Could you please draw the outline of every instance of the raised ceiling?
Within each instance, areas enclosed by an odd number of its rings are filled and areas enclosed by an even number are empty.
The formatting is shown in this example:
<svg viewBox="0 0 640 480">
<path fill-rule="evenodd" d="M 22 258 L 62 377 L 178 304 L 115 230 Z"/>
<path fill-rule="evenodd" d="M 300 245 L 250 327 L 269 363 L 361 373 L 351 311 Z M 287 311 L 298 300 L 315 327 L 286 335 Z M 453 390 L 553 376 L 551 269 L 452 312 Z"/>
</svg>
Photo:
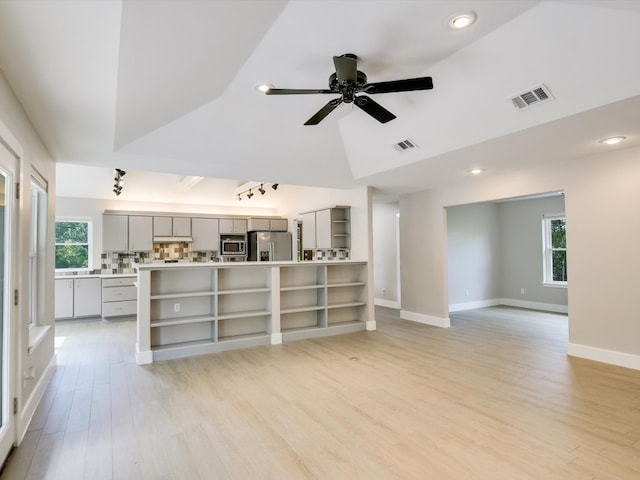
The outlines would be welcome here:
<svg viewBox="0 0 640 480">
<path fill-rule="evenodd" d="M 466 171 L 479 166 L 494 174 L 570 157 L 594 154 L 605 149 L 597 140 L 611 134 L 625 134 L 629 139 L 615 149 L 640 145 L 640 70 L 636 50 L 640 42 L 640 1 L 595 1 L 461 1 L 343 0 L 143 1 L 3 0 L 0 4 L 0 67 L 56 162 L 103 169 L 121 168 L 174 175 L 196 175 L 224 179 L 225 197 L 238 181 L 253 180 L 296 185 L 341 188 L 367 185 L 395 194 L 473 180 Z M 434 90 L 376 95 L 374 99 L 398 117 L 384 126 L 357 109 L 344 104 L 316 127 L 302 124 L 329 99 L 323 95 L 265 97 L 254 88 L 264 81 L 283 88 L 325 88 L 333 69 L 332 56 L 350 52 L 359 55 L 359 66 L 372 82 L 432 75 Z M 521 111 L 513 107 L 509 97 L 544 82 L 556 99 Z M 451 15 L 471 10 L 477 13 L 477 22 L 468 30 L 454 31 L 447 27 Z M 409 137 L 419 148 L 398 153 L 392 145 Z M 87 190 L 113 195 L 105 185 Z M 72 182 L 57 193 L 74 195 Z M 155 187 L 150 184 L 147 198 L 152 199 Z"/>
</svg>

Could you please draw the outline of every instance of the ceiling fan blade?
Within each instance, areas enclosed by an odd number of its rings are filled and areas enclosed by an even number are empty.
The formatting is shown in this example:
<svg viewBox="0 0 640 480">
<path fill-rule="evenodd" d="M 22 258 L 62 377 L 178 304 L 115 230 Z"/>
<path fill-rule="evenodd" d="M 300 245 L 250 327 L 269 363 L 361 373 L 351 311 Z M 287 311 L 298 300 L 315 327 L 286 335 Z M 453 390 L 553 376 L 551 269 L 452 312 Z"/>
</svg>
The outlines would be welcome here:
<svg viewBox="0 0 640 480">
<path fill-rule="evenodd" d="M 330 101 L 308 120 L 304 125 L 316 125 L 322 120 L 330 113 L 339 105 L 343 102 L 342 97 L 334 99 Z"/>
<path fill-rule="evenodd" d="M 334 56 L 333 59 L 336 70 L 337 79 L 339 83 L 348 82 L 355 85 L 357 81 L 357 57 L 352 54 L 345 54 L 340 56 Z"/>
<path fill-rule="evenodd" d="M 360 91 L 370 94 L 397 92 L 420 90 L 426 90 L 434 88 L 433 87 L 432 77 L 419 77 L 417 78 L 407 79 L 366 84 L 360 88 Z"/>
<path fill-rule="evenodd" d="M 272 88 L 263 92 L 267 95 L 278 95 L 301 94 L 326 94 L 330 93 L 335 94 L 336 92 L 332 90 L 324 89 L 286 89 Z"/>
<path fill-rule="evenodd" d="M 368 97 L 363 95 L 354 98 L 354 104 L 373 117 L 377 120 L 382 123 L 386 123 L 396 118 L 396 116 L 374 101 Z"/>
</svg>

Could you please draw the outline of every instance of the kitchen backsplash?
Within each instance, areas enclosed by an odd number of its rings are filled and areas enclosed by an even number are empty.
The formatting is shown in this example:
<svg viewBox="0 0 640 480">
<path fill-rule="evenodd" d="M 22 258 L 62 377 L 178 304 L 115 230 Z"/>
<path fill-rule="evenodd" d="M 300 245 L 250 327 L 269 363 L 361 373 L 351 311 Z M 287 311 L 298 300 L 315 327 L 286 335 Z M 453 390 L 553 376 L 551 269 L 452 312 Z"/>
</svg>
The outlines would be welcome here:
<svg viewBox="0 0 640 480">
<path fill-rule="evenodd" d="M 129 252 L 131 253 L 110 252 L 102 253 L 100 270 L 95 273 L 104 274 L 135 273 L 134 264 L 143 263 L 153 263 L 154 261 L 171 260 L 178 260 L 201 263 L 217 260 L 217 251 L 198 252 L 190 250 L 190 244 L 185 242 L 166 244 L 154 244 L 153 252 Z"/>
<path fill-rule="evenodd" d="M 330 260 L 349 260 L 349 249 L 320 249 L 315 251 L 315 260 L 325 261 Z"/>
</svg>

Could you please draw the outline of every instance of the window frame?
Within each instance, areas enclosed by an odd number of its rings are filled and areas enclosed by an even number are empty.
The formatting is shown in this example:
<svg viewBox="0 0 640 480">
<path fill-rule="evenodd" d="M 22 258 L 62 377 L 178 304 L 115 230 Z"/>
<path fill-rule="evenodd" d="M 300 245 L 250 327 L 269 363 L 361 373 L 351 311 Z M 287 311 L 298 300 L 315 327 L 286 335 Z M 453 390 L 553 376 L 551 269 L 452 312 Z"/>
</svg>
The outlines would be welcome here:
<svg viewBox="0 0 640 480">
<path fill-rule="evenodd" d="M 89 271 L 93 269 L 92 255 L 93 239 L 93 220 L 89 218 L 69 217 L 56 217 L 54 228 L 54 264 L 58 246 L 81 245 L 86 245 L 88 257 L 87 267 L 54 268 L 56 272 L 79 271 Z M 57 230 L 57 223 L 87 223 L 87 243 L 75 242 L 77 243 L 58 243 L 56 234 Z"/>
<path fill-rule="evenodd" d="M 565 232 L 566 230 L 566 213 L 553 213 L 551 214 L 543 214 L 542 219 L 542 236 L 543 274 L 542 285 L 548 287 L 563 288 L 567 288 L 568 280 L 560 281 L 553 280 L 553 253 L 556 251 L 564 251 L 566 256 L 567 248 L 552 247 L 551 228 L 551 223 L 555 220 L 564 220 L 565 224 Z"/>
</svg>

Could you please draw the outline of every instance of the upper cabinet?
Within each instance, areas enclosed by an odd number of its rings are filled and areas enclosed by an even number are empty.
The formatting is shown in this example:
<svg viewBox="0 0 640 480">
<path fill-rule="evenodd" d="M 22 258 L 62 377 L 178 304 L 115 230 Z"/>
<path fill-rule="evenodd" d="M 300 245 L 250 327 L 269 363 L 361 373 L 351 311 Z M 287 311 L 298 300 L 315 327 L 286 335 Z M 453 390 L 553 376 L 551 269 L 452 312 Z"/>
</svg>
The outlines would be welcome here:
<svg viewBox="0 0 640 480">
<path fill-rule="evenodd" d="M 309 212 L 299 216 L 302 221 L 302 250 L 312 250 L 316 249 L 316 212 Z"/>
<path fill-rule="evenodd" d="M 186 217 L 153 216 L 153 235 L 156 236 L 169 237 L 173 236 L 190 237 L 192 233 L 191 218 Z"/>
<path fill-rule="evenodd" d="M 274 219 L 264 218 L 249 218 L 247 221 L 247 227 L 248 231 L 288 231 L 288 220 L 285 218 Z"/>
<path fill-rule="evenodd" d="M 302 241 L 303 249 L 350 249 L 350 207 L 344 206 L 335 207 L 306 213 L 301 215 L 302 225 Z"/>
<path fill-rule="evenodd" d="M 247 234 L 247 219 L 220 218 L 219 221 L 219 234 Z"/>
<path fill-rule="evenodd" d="M 128 215 L 103 214 L 102 231 L 103 236 L 102 243 L 102 250 L 106 252 L 109 251 L 128 251 Z"/>
<path fill-rule="evenodd" d="M 150 216 L 139 216 L 129 216 L 128 251 L 153 251 L 153 218 Z"/>
<path fill-rule="evenodd" d="M 203 218 L 193 217 L 191 221 L 192 238 L 191 251 L 219 251 L 219 220 L 216 218 Z"/>
<path fill-rule="evenodd" d="M 138 251 L 151 251 L 153 248 L 153 225 L 151 216 L 135 216 L 115 214 L 103 214 L 103 223 L 102 227 L 103 235 L 103 251 L 115 251 L 119 252 Z"/>
</svg>

